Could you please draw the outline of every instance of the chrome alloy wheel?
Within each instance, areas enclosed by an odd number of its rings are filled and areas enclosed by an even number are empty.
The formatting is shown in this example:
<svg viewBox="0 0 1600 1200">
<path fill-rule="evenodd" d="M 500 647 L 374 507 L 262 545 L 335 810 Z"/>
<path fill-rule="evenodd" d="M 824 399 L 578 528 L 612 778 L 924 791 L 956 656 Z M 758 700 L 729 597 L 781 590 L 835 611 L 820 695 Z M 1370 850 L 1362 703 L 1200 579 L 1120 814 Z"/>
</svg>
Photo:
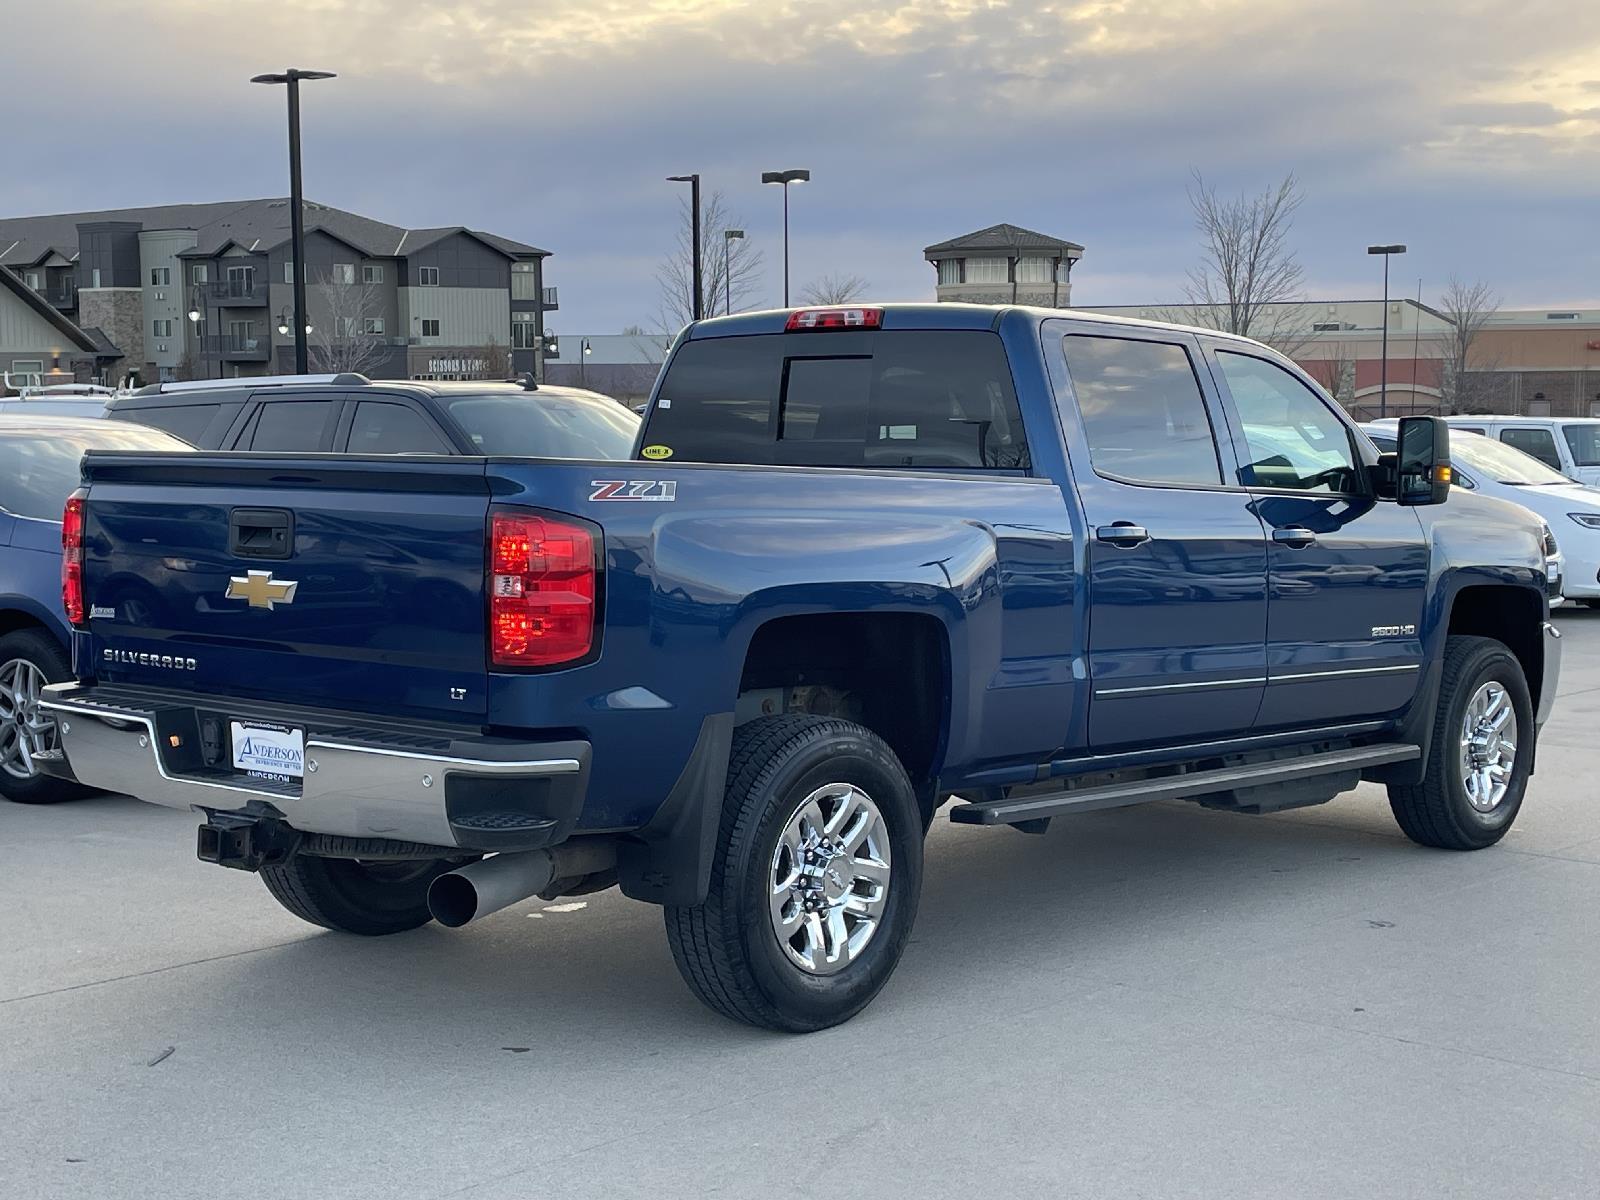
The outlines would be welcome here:
<svg viewBox="0 0 1600 1200">
<path fill-rule="evenodd" d="M 875 802 L 859 788 L 849 783 L 829 783 L 810 793 L 788 819 L 772 858 L 769 876 L 771 925 L 788 959 L 810 974 L 826 975 L 838 972 L 862 954 L 881 924 L 889 893 L 891 866 L 888 828 Z"/>
<path fill-rule="evenodd" d="M 31 780 L 39 773 L 33 758 L 57 746 L 56 722 L 39 705 L 40 694 L 47 682 L 46 677 L 33 662 L 19 657 L 0 665 L 0 771 L 14 778 Z"/>
<path fill-rule="evenodd" d="M 1517 747 L 1518 726 L 1513 704 L 1505 686 L 1491 679 L 1480 686 L 1469 701 L 1463 719 L 1460 746 L 1460 765 L 1467 798 L 1474 809 L 1482 813 L 1492 812 L 1505 798 L 1513 772 Z"/>
</svg>

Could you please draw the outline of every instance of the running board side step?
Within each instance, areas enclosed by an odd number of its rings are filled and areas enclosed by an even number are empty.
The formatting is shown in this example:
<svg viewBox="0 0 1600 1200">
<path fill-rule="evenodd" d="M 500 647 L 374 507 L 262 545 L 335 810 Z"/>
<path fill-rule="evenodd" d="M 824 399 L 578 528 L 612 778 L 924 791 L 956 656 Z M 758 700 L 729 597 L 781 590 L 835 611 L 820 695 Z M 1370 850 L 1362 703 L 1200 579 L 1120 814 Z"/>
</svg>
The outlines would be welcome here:
<svg viewBox="0 0 1600 1200">
<path fill-rule="evenodd" d="M 1284 759 L 999 800 L 985 803 L 964 803 L 950 809 L 951 822 L 978 825 L 1016 825 L 1074 813 L 1128 806 L 1157 800 L 1189 798 L 1328 775 L 1359 772 L 1387 764 L 1421 758 L 1420 746 L 1405 744 L 1387 744 L 1336 750 Z"/>
</svg>

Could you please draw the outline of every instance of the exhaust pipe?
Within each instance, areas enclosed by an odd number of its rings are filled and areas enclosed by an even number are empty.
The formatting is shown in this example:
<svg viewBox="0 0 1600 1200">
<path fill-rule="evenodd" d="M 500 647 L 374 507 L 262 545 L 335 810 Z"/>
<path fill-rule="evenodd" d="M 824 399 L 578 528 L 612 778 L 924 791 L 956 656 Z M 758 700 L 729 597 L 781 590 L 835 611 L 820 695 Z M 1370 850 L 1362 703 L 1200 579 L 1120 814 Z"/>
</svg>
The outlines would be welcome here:
<svg viewBox="0 0 1600 1200">
<path fill-rule="evenodd" d="M 555 880 L 585 876 L 609 869 L 616 864 L 616 845 L 611 840 L 598 838 L 566 843 L 550 849 L 498 854 L 435 878 L 428 888 L 427 903 L 432 918 L 445 927 L 456 928 L 542 892 Z"/>
</svg>

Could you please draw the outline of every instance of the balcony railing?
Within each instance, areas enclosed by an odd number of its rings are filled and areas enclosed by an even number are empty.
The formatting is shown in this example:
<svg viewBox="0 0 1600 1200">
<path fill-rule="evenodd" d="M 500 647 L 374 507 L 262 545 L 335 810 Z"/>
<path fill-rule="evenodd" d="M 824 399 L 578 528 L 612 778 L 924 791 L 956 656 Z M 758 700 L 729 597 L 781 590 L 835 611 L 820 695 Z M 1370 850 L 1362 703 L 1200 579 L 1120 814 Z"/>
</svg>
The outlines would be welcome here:
<svg viewBox="0 0 1600 1200">
<path fill-rule="evenodd" d="M 271 353 L 271 337 L 265 334 L 229 334 L 209 335 L 203 339 L 201 349 L 206 354 L 233 361 L 266 361 Z"/>
<path fill-rule="evenodd" d="M 75 284 L 64 284 L 48 289 L 42 293 L 47 303 L 60 310 L 68 310 L 76 308 L 78 303 L 78 290 Z"/>
<path fill-rule="evenodd" d="M 268 284 L 260 277 L 248 279 L 233 279 L 207 282 L 196 286 L 199 296 L 208 303 L 219 306 L 264 306 L 269 303 Z"/>
</svg>

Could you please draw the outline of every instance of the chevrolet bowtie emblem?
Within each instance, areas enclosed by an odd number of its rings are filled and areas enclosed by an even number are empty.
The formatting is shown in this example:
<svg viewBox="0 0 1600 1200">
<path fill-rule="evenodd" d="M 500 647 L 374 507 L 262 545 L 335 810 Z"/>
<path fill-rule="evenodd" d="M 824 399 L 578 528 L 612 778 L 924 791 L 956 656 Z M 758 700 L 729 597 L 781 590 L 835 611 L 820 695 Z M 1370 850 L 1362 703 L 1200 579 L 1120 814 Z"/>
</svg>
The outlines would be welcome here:
<svg viewBox="0 0 1600 1200">
<path fill-rule="evenodd" d="M 279 604 L 287 605 L 293 602 L 298 586 L 298 581 L 274 580 L 271 571 L 251 570 L 243 577 L 231 577 L 226 594 L 227 598 L 246 600 L 250 607 L 272 610 Z"/>
</svg>

